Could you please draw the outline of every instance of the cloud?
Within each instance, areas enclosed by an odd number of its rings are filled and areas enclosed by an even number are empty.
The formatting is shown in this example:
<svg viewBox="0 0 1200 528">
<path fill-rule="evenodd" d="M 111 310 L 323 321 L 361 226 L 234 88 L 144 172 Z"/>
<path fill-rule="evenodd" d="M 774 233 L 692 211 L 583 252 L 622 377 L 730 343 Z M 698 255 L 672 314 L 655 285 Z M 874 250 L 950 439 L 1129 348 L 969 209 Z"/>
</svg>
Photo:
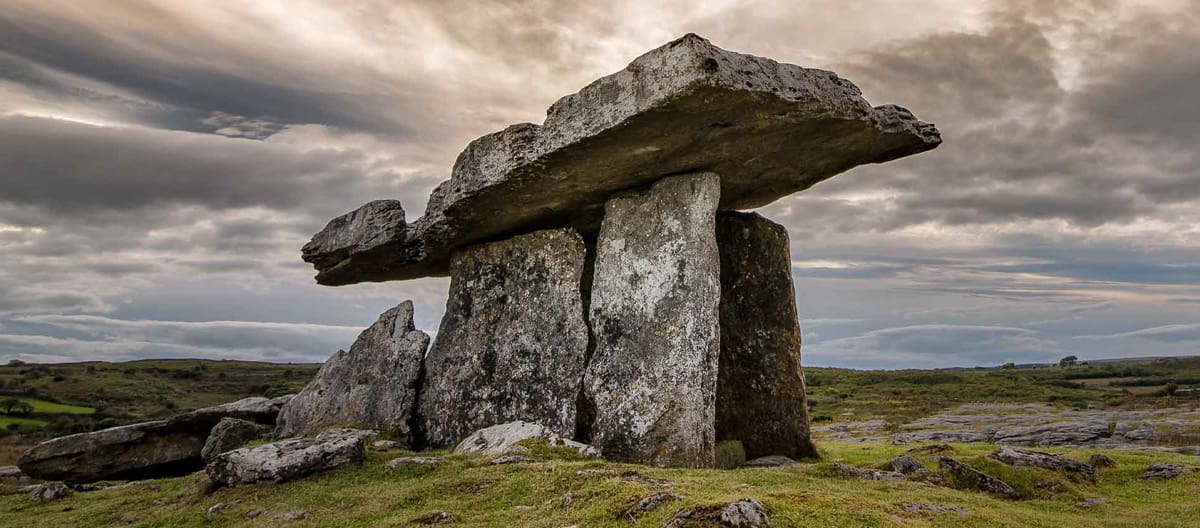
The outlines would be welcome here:
<svg viewBox="0 0 1200 528">
<path fill-rule="evenodd" d="M 1020 362 L 1047 361 L 1062 352 L 1055 344 L 1042 338 L 1032 329 L 986 326 L 931 324 L 888 328 L 870 331 L 860 335 L 824 341 L 806 347 L 804 353 L 805 363 L 809 365 L 850 365 L 866 368 L 934 368 L 969 365 L 996 365 L 1011 361 Z"/>
<path fill-rule="evenodd" d="M 1077 336 L 1080 339 L 1105 340 L 1135 338 L 1170 343 L 1200 342 L 1200 324 L 1174 324 L 1153 327 L 1127 332 L 1113 334 Z"/>
</svg>

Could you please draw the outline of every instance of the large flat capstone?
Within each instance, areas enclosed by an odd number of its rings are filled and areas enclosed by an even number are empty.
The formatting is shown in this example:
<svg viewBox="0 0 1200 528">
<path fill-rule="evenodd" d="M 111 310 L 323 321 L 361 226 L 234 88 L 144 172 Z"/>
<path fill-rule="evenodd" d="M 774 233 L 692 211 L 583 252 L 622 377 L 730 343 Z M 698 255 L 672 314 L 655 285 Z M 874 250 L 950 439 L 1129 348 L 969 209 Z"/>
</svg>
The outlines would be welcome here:
<svg viewBox="0 0 1200 528">
<path fill-rule="evenodd" d="M 576 407 L 588 343 L 581 290 L 586 253 L 583 239 L 571 229 L 543 230 L 505 240 L 472 246 L 460 251 L 451 262 L 451 282 L 447 305 L 437 337 L 426 361 L 426 376 L 421 391 L 418 418 L 430 447 L 451 447 L 479 428 L 520 420 L 541 424 L 554 434 L 571 439 L 575 431 Z"/>
<path fill-rule="evenodd" d="M 275 433 L 279 437 L 298 436 L 319 432 L 332 426 L 351 426 L 381 431 L 398 438 L 407 439 L 411 437 L 410 423 L 416 406 L 417 386 L 424 356 L 430 340 L 429 336 L 415 328 L 413 320 L 413 303 L 406 301 L 382 313 L 377 321 L 361 333 L 348 351 L 339 351 L 326 361 L 314 379 L 280 410 Z"/>
<path fill-rule="evenodd" d="M 855 85 L 833 73 L 722 50 L 701 37 L 690 34 L 640 56 L 621 71 L 599 79 L 550 106 L 544 124 L 519 124 L 474 140 L 459 157 L 449 179 L 434 189 L 423 217 L 408 225 L 391 207 L 374 203 L 330 223 L 305 249 L 304 258 L 318 269 L 317 282 L 332 285 L 445 275 L 454 249 L 473 243 L 543 228 L 571 226 L 586 234 L 598 230 L 604 203 L 617 191 L 647 186 L 665 175 L 709 170 L 721 176 L 720 209 L 741 209 L 761 206 L 861 164 L 884 162 L 935 148 L 942 141 L 935 126 L 917 120 L 908 110 L 891 104 L 872 108 Z"/>
<path fill-rule="evenodd" d="M 666 177 L 647 191 L 617 196 L 608 202 L 598 240 L 590 309 L 595 348 L 585 378 L 586 394 L 594 413 L 590 442 L 612 460 L 676 467 L 711 467 L 714 462 L 714 417 L 719 345 L 718 308 L 721 292 L 714 216 L 721 191 L 719 178 L 713 173 Z"/>
<path fill-rule="evenodd" d="M 740 440 L 749 459 L 780 454 L 794 459 L 816 456 L 815 450 L 810 440 L 805 386 L 800 365 L 801 338 L 792 279 L 789 240 L 786 228 L 754 213 L 722 212 L 717 215 L 717 242 L 720 254 L 721 296 L 720 311 L 720 354 L 716 409 L 716 440 Z"/>
</svg>

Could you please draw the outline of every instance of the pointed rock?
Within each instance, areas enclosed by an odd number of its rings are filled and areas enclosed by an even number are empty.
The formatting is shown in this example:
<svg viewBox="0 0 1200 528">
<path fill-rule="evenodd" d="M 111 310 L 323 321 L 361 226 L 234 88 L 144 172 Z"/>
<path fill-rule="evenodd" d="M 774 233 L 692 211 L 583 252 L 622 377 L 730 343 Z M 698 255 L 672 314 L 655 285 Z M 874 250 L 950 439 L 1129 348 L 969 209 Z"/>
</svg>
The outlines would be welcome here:
<svg viewBox="0 0 1200 528">
<path fill-rule="evenodd" d="M 318 432 L 333 426 L 352 426 L 381 431 L 400 438 L 411 437 L 410 424 L 415 407 L 417 387 L 422 361 L 430 339 L 428 335 L 416 329 L 413 322 L 413 303 L 406 301 L 382 313 L 376 322 L 360 334 L 348 352 L 340 351 L 326 361 L 314 379 L 285 405 L 279 415 L 275 433 L 277 437 L 299 436 Z"/>
</svg>

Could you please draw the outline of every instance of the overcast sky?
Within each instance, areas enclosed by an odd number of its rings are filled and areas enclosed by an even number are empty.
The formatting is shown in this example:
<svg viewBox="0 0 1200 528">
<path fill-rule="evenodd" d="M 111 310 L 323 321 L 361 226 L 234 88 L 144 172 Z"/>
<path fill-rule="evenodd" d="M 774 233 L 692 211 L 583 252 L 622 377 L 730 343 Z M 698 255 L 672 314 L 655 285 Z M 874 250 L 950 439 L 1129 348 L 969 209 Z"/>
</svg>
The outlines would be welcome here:
<svg viewBox="0 0 1200 528">
<path fill-rule="evenodd" d="M 540 122 L 549 104 L 679 35 L 694 31 L 723 48 L 836 71 L 860 86 L 872 104 L 899 103 L 939 127 L 946 142 L 937 150 L 895 162 L 855 169 L 759 211 L 789 227 L 806 365 L 872 368 L 964 366 L 1049 361 L 1071 354 L 1089 358 L 1200 353 L 1200 0 L 1106 2 L 1085 0 L 911 1 L 888 0 L 656 2 L 292 0 L 262 1 L 97 1 L 0 0 L 0 358 L 42 362 L 179 357 L 322 361 L 390 306 L 413 298 L 420 328 L 435 332 L 445 301 L 446 279 L 329 288 L 316 285 L 298 250 L 327 220 L 373 199 L 398 198 L 414 220 L 467 141 L 515 122 Z"/>
</svg>

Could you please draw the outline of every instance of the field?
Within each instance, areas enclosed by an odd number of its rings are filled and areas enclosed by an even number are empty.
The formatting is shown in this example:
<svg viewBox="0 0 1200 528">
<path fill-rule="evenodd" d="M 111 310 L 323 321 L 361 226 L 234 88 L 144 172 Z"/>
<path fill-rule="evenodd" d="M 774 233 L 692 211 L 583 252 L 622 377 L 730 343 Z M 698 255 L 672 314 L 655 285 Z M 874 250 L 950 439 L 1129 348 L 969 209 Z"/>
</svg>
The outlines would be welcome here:
<svg viewBox="0 0 1200 528">
<path fill-rule="evenodd" d="M 789 467 L 728 470 L 659 469 L 592 461 L 557 459 L 534 463 L 496 466 L 477 456 L 451 456 L 444 466 L 393 470 L 382 464 L 397 453 L 372 452 L 363 465 L 292 483 L 255 485 L 208 491 L 202 475 L 139 483 L 123 489 L 79 493 L 60 501 L 39 505 L 20 495 L 0 495 L 0 526 L 63 528 L 101 526 L 202 526 L 221 527 L 277 525 L 269 519 L 278 513 L 304 509 L 306 517 L 287 526 L 371 527 L 420 525 L 420 519 L 436 509 L 450 514 L 456 527 L 659 527 L 680 508 L 719 504 L 751 497 L 764 504 L 776 528 L 811 526 L 890 526 L 927 527 L 1039 526 L 1052 528 L 1133 527 L 1193 527 L 1200 523 L 1196 497 L 1200 489 L 1200 472 L 1192 471 L 1170 482 L 1143 481 L 1138 477 L 1150 462 L 1172 461 L 1196 466 L 1194 457 L 1174 454 L 1094 450 L 1060 451 L 1081 459 L 1101 451 L 1119 462 L 1115 468 L 1101 470 L 1097 484 L 1074 482 L 1050 471 L 1008 467 L 983 457 L 993 446 L 957 444 L 949 454 L 1012 483 L 1022 497 L 1016 500 L 910 481 L 875 482 L 835 476 L 831 466 L 836 460 L 860 466 L 878 466 L 908 448 L 872 443 L 824 443 L 820 462 Z M 684 496 L 647 514 L 632 517 L 622 514 L 634 502 L 660 489 Z M 908 512 L 908 503 L 959 507 L 964 513 Z M 670 482 L 670 487 L 621 477 L 626 471 L 637 471 L 647 479 Z M 215 503 L 241 501 L 225 511 L 205 513 Z M 260 508 L 268 510 L 260 519 L 245 519 L 246 512 Z M 578 474 L 581 469 L 612 470 L 602 474 Z M 1103 504 L 1089 505 L 1082 499 L 1103 499 Z M 928 469 L 937 467 L 931 459 L 925 459 Z"/>
</svg>

